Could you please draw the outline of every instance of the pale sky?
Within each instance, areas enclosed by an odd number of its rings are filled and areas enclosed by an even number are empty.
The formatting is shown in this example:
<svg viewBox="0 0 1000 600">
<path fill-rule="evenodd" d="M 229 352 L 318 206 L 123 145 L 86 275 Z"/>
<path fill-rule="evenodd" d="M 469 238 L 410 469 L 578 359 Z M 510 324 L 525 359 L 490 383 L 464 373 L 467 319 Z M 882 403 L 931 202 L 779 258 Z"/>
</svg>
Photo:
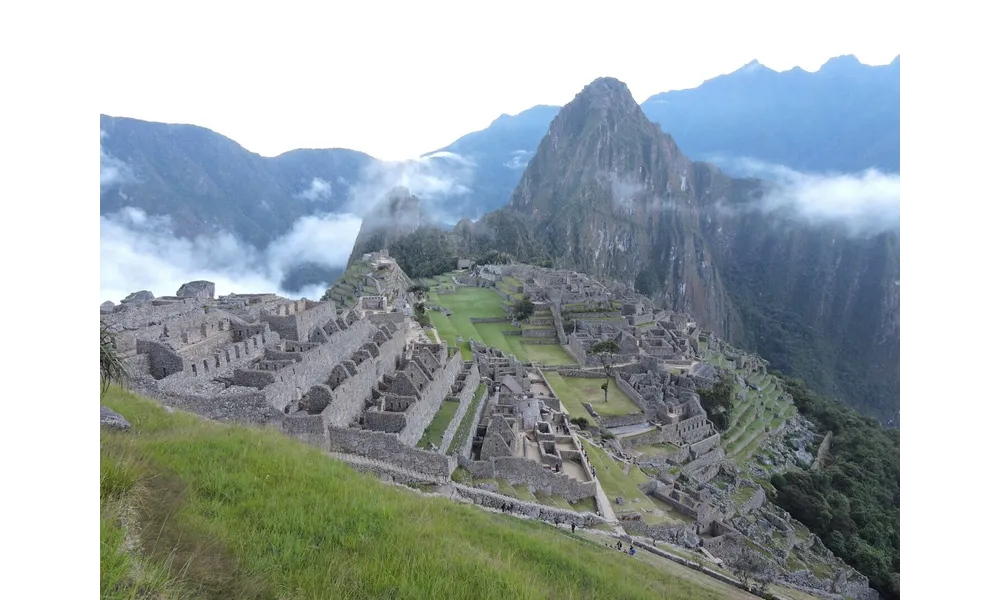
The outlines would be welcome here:
<svg viewBox="0 0 1000 600">
<path fill-rule="evenodd" d="M 797 66 L 813 72 L 834 55 L 853 54 L 866 64 L 888 64 L 900 51 L 900 19 L 896 2 L 643 2 L 622 0 L 612 3 L 549 1 L 464 2 L 428 0 L 419 2 L 280 2 L 264 10 L 250 3 L 172 2 L 155 11 L 146 3 L 105 2 L 97 37 L 105 58 L 98 93 L 102 113 L 156 121 L 198 124 L 230 137 L 248 149 L 269 157 L 300 147 L 345 147 L 388 160 L 409 159 L 447 145 L 462 135 L 485 127 L 501 113 L 514 114 L 538 104 L 566 104 L 585 85 L 600 76 L 613 76 L 625 82 L 639 103 L 658 92 L 695 87 L 708 78 L 732 71 L 754 59 L 779 72 Z"/>
</svg>

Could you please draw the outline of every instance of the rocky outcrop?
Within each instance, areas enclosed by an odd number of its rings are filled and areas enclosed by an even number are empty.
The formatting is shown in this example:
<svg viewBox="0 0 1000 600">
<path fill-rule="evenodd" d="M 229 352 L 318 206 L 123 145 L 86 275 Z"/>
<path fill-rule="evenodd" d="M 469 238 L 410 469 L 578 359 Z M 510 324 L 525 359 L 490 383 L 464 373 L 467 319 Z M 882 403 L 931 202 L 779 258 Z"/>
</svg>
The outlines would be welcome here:
<svg viewBox="0 0 1000 600">
<path fill-rule="evenodd" d="M 215 298 L 215 284 L 208 281 L 200 280 L 186 283 L 181 286 L 175 295 L 180 298 L 188 298 L 211 299 Z"/>
<path fill-rule="evenodd" d="M 101 427 L 105 427 L 109 429 L 121 431 L 127 431 L 131 430 L 132 426 L 123 416 L 104 406 L 101 406 Z"/>
<path fill-rule="evenodd" d="M 141 290 L 130 294 L 125 298 L 121 300 L 121 303 L 135 303 L 148 302 L 153 300 L 155 296 L 150 290 Z"/>
</svg>

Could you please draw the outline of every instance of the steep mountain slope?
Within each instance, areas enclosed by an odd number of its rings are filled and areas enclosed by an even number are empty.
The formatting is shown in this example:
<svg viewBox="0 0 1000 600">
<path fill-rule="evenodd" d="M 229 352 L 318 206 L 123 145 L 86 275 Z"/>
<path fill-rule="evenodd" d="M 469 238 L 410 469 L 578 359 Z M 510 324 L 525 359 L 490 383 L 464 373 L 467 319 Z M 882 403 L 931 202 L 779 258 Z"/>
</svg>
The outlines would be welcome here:
<svg viewBox="0 0 1000 600">
<path fill-rule="evenodd" d="M 505 205 L 509 199 L 511 191 L 517 184 L 525 167 L 533 155 L 540 139 L 559 110 L 558 106 L 539 105 L 512 116 L 505 114 L 497 118 L 485 129 L 465 135 L 446 147 L 424 155 L 428 157 L 444 152 L 457 154 L 476 163 L 472 185 L 473 192 L 463 209 L 464 216 L 477 219 L 485 213 Z M 444 160 L 431 158 L 446 172 L 450 167 Z"/>
<path fill-rule="evenodd" d="M 349 260 L 351 264 L 365 253 L 386 249 L 394 241 L 423 227 L 431 226 L 432 222 L 422 209 L 418 198 L 413 196 L 406 187 L 398 187 L 391 190 L 388 195 L 369 211 L 364 219 Z"/>
<path fill-rule="evenodd" d="M 697 312 L 701 323 L 725 336 L 739 335 L 742 327 L 733 318 L 733 311 L 700 231 L 697 193 L 690 184 L 694 174 L 691 162 L 681 154 L 673 140 L 645 117 L 624 84 L 606 77 L 591 83 L 557 115 L 511 197 L 510 210 L 531 216 L 535 222 L 535 236 L 556 262 L 599 276 L 610 276 L 628 282 L 647 282 L 642 291 L 656 294 L 677 310 Z"/>
<path fill-rule="evenodd" d="M 650 119 L 672 134 L 689 155 L 701 159 L 751 157 L 761 161 L 783 165 L 797 170 L 851 172 L 872 168 L 899 173 L 900 91 L 900 61 L 898 56 L 890 65 L 868 67 L 850 55 L 831 59 L 813 74 L 798 68 L 778 73 L 754 61 L 733 73 L 710 79 L 697 88 L 654 95 L 641 105 Z"/>
<path fill-rule="evenodd" d="M 202 127 L 158 123 L 101 115 L 102 184 L 101 189 L 101 214 L 114 213 L 126 206 L 137 207 L 152 215 L 167 215 L 172 219 L 174 235 L 186 237 L 209 234 L 221 229 L 231 232 L 259 249 L 288 230 L 302 216 L 334 211 L 346 202 L 349 184 L 357 180 L 361 171 L 376 159 L 362 153 L 341 149 L 292 151 L 274 158 L 266 158 L 248 151 L 232 140 Z M 104 177 L 105 172 L 113 168 L 115 177 Z"/>
<path fill-rule="evenodd" d="M 528 234 L 558 265 L 623 280 L 674 309 L 685 311 L 729 340 L 762 353 L 777 368 L 802 377 L 820 389 L 888 420 L 898 417 L 899 260 L 898 231 L 860 238 L 837 224 L 818 226 L 798 220 L 794 212 L 766 210 L 763 201 L 776 186 L 756 179 L 732 179 L 711 164 L 688 161 L 671 138 L 645 117 L 623 83 L 604 77 L 590 84 L 556 116 L 504 212 L 529 219 Z M 516 252 L 518 244 L 505 239 L 503 249 Z"/>
</svg>

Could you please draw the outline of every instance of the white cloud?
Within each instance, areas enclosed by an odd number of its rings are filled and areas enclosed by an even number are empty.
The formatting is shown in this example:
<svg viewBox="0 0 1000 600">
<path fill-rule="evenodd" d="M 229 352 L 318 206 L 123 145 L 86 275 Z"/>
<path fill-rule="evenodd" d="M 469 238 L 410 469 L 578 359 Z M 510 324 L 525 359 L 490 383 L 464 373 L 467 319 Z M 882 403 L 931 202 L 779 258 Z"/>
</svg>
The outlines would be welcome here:
<svg viewBox="0 0 1000 600">
<path fill-rule="evenodd" d="M 864 235 L 899 229 L 900 219 L 900 174 L 887 174 L 872 170 L 851 174 L 835 173 L 819 174 L 798 172 L 783 166 L 769 164 L 750 159 L 726 161 L 739 171 L 774 183 L 760 201 L 759 208 L 767 212 L 782 211 L 815 225 L 842 224 L 852 233 Z"/>
<path fill-rule="evenodd" d="M 296 222 L 288 233 L 276 240 L 263 251 L 259 251 L 227 232 L 190 239 L 179 238 L 172 234 L 170 218 L 148 215 L 138 208 L 128 207 L 117 213 L 101 216 L 101 300 L 119 301 L 133 291 L 148 289 L 158 296 L 171 295 L 185 282 L 201 279 L 215 282 L 217 296 L 232 293 L 276 292 L 286 296 L 318 299 L 325 289 L 322 284 L 299 290 L 283 290 L 280 283 L 291 268 L 304 263 L 312 263 L 327 267 L 340 267 L 345 264 L 360 226 L 360 219 L 352 216 L 331 214 L 305 217 Z"/>
<path fill-rule="evenodd" d="M 456 222 L 462 215 L 457 213 L 450 204 L 455 199 L 469 194 L 476 167 L 475 162 L 465 157 L 449 152 L 437 152 L 432 155 L 411 160 L 371 163 L 361 175 L 360 181 L 350 188 L 347 210 L 354 215 L 364 216 L 395 187 L 406 187 L 413 196 L 419 197 L 422 211 L 434 220 L 447 223 Z"/>
<path fill-rule="evenodd" d="M 103 148 L 103 140 L 107 135 L 105 131 L 101 130 L 100 135 L 101 142 L 100 155 L 100 188 L 102 192 L 109 187 L 122 184 L 128 181 L 133 177 L 127 164 L 105 152 Z"/>
<path fill-rule="evenodd" d="M 331 195 L 332 191 L 330 182 L 324 180 L 320 178 L 313 178 L 309 188 L 300 193 L 299 196 L 307 200 L 315 201 L 328 199 Z"/>
</svg>

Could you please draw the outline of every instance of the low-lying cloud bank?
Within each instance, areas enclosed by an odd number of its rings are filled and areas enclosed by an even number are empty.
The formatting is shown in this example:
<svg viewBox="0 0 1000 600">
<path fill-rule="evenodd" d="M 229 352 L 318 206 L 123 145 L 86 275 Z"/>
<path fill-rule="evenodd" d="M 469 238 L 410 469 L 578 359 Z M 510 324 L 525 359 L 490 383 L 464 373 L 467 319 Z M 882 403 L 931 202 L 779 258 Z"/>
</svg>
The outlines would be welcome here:
<svg viewBox="0 0 1000 600">
<path fill-rule="evenodd" d="M 131 292 L 148 289 L 158 296 L 171 295 L 185 282 L 200 279 L 215 281 L 217 296 L 232 293 L 276 292 L 289 297 L 318 299 L 340 270 L 346 266 L 364 216 L 396 187 L 403 186 L 420 199 L 422 212 L 435 222 L 447 224 L 456 222 L 462 215 L 456 209 L 455 199 L 468 196 L 476 165 L 462 156 L 444 152 L 414 160 L 374 163 L 349 188 L 347 205 L 335 208 L 330 205 L 333 183 L 319 177 L 312 178 L 308 186 L 296 193 L 299 197 L 316 202 L 321 213 L 299 219 L 290 230 L 260 251 L 228 231 L 190 239 L 176 236 L 170 217 L 149 215 L 134 206 L 101 217 L 101 301 L 111 300 L 117 303 Z M 142 184 L 125 162 L 107 153 L 101 144 L 101 192 L 119 185 Z M 339 177 L 336 184 L 342 186 L 348 183 Z M 322 280 L 326 283 L 298 284 Z"/>
<path fill-rule="evenodd" d="M 275 292 L 294 298 L 305 297 L 318 300 L 327 286 L 315 285 L 300 289 L 283 289 L 283 282 L 294 269 L 309 265 L 330 269 L 344 267 L 362 221 L 353 215 L 331 214 L 304 217 L 296 222 L 290 231 L 260 251 L 236 238 L 232 233 L 222 232 L 189 240 L 173 235 L 169 217 L 151 216 L 138 208 L 128 207 L 117 213 L 101 216 L 101 302 L 111 300 L 117 303 L 131 292 L 146 289 L 158 296 L 173 295 L 184 282 L 201 279 L 215 282 L 217 296 L 233 293 Z"/>
<path fill-rule="evenodd" d="M 717 164 L 733 174 L 756 177 L 774 183 L 756 207 L 768 213 L 781 211 L 814 225 L 840 224 L 853 234 L 870 235 L 890 231 L 900 231 L 900 174 L 869 170 L 859 173 L 802 173 L 783 166 L 743 158 L 734 160 L 719 159 Z"/>
</svg>

